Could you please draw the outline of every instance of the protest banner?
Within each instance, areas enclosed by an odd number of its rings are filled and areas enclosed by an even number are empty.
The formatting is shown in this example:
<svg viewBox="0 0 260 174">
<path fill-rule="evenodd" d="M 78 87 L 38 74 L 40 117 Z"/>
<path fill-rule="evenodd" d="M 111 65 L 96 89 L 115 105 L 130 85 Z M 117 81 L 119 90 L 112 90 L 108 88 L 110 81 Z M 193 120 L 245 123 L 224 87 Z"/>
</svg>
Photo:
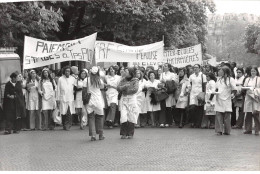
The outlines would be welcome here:
<svg viewBox="0 0 260 174">
<path fill-rule="evenodd" d="M 181 49 L 169 50 L 165 50 L 164 53 L 164 62 L 165 62 L 169 63 L 175 67 L 184 67 L 188 65 L 200 64 L 201 66 L 202 62 L 202 55 L 201 44 L 199 44 L 197 45 Z"/>
<path fill-rule="evenodd" d="M 96 62 L 162 62 L 163 58 L 163 47 L 164 45 L 163 41 L 157 42 L 152 44 L 140 46 L 129 46 L 112 42 L 104 41 L 96 41 L 95 48 L 95 58 Z"/>
<path fill-rule="evenodd" d="M 92 34 L 92 35 L 79 39 L 67 41 L 57 42 L 47 41 L 26 36 L 25 35 L 24 50 L 23 65 L 23 69 L 29 69 L 48 65 L 62 62 L 67 61 L 82 61 L 91 62 L 93 58 L 94 54 L 94 49 L 97 33 Z"/>
</svg>

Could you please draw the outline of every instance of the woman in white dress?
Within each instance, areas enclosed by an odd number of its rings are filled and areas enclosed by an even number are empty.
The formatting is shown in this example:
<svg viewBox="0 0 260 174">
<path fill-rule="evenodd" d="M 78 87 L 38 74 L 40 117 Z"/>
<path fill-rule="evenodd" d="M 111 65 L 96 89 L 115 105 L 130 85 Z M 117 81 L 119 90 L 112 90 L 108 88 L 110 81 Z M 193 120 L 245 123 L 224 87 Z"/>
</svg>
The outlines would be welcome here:
<svg viewBox="0 0 260 174">
<path fill-rule="evenodd" d="M 120 81 L 121 77 L 116 74 L 116 70 L 115 70 L 114 66 L 110 66 L 108 70 L 108 75 L 105 76 L 105 85 L 107 88 L 106 95 L 107 103 L 108 101 L 109 110 L 108 114 L 106 118 L 107 125 L 109 128 L 113 128 L 114 123 L 117 109 L 118 103 L 118 94 L 117 87 Z"/>
<path fill-rule="evenodd" d="M 214 110 L 215 104 L 215 96 L 211 94 L 214 93 L 216 88 L 216 78 L 214 74 L 215 73 L 210 72 L 206 74 L 207 80 L 206 88 L 205 103 L 206 103 L 204 106 L 205 113 L 203 116 L 202 123 L 201 127 L 203 128 L 207 128 L 214 129 L 215 127 L 215 116 L 216 114 Z"/>
<path fill-rule="evenodd" d="M 152 122 L 152 126 L 155 127 L 155 126 L 159 126 L 159 119 L 161 107 L 160 108 L 160 103 L 152 104 L 151 101 L 152 100 L 150 96 L 153 89 L 153 88 L 158 89 L 158 85 L 160 84 L 160 80 L 156 80 L 155 77 L 156 76 L 154 71 L 150 71 L 148 74 L 149 81 L 148 79 L 147 83 L 146 81 L 145 88 L 147 88 L 146 100 L 145 101 L 148 114 L 151 118 Z"/>
<path fill-rule="evenodd" d="M 87 90 L 91 95 L 89 102 L 85 107 L 88 115 L 89 131 L 89 136 L 91 136 L 91 141 L 95 141 L 96 139 L 96 134 L 99 134 L 99 140 L 103 140 L 105 139 L 103 131 L 103 127 L 104 121 L 103 122 L 104 116 L 104 109 L 105 105 L 103 96 L 100 89 L 104 88 L 104 82 L 101 80 L 98 67 L 95 66 L 91 68 L 91 69 L 89 77 L 84 82 L 84 87 L 87 87 Z"/>
<path fill-rule="evenodd" d="M 207 84 L 206 76 L 202 73 L 200 69 L 202 67 L 198 64 L 195 64 L 193 68 L 194 68 L 194 73 L 190 75 L 189 80 L 191 84 L 190 98 L 189 105 L 191 106 L 189 110 L 189 115 L 191 123 L 191 127 L 200 128 L 204 111 L 204 105 L 199 103 L 198 101 L 198 97 L 197 97 L 201 92 L 205 92 L 206 88 L 206 82 Z"/>
<path fill-rule="evenodd" d="M 231 98 L 233 98 L 236 92 L 236 86 L 235 81 L 231 76 L 231 70 L 226 66 L 224 66 L 219 69 L 218 73 L 219 77 L 216 83 L 216 92 L 219 92 L 216 96 L 215 110 L 216 112 L 215 123 L 215 131 L 218 135 L 222 135 L 222 134 L 226 135 L 230 135 L 231 129 L 231 121 L 232 103 Z M 224 128 L 223 126 L 224 123 Z"/>
<path fill-rule="evenodd" d="M 178 119 L 179 128 L 182 128 L 184 124 L 185 123 L 183 122 L 188 120 L 184 120 L 185 110 L 188 105 L 188 96 L 190 84 L 186 74 L 186 70 L 187 69 L 183 68 L 179 70 L 179 77 L 180 81 L 178 85 L 178 90 L 177 88 L 176 96 L 178 100 L 177 99 L 176 110 L 176 114 L 181 117 L 179 118 Z"/>
<path fill-rule="evenodd" d="M 145 100 L 146 102 L 145 93 L 145 88 L 146 90 L 145 86 L 147 81 L 143 78 L 143 74 L 142 74 L 141 70 L 136 70 L 135 75 L 136 73 L 136 78 L 140 79 L 139 80 L 139 86 L 138 91 L 136 95 L 137 95 L 137 103 L 139 110 L 139 115 L 136 127 L 137 128 L 141 126 L 142 127 L 144 127 L 147 120 L 147 109 L 145 105 L 144 107 Z"/>
<path fill-rule="evenodd" d="M 39 83 L 39 92 L 42 97 L 42 113 L 43 113 L 41 118 L 42 122 L 42 130 L 44 131 L 48 129 L 53 130 L 55 126 L 54 119 L 53 121 L 52 114 L 53 110 L 56 108 L 55 91 L 57 87 L 55 81 L 51 78 L 50 73 L 48 68 L 44 68 L 42 71 L 41 79 Z"/>
<path fill-rule="evenodd" d="M 169 94 L 169 97 L 165 100 L 165 104 L 164 101 L 161 104 L 161 113 L 160 118 L 165 118 L 165 123 L 161 122 L 160 128 L 161 127 L 169 127 L 173 123 L 172 106 L 173 108 L 176 104 L 175 95 L 173 94 Z M 161 74 L 160 79 L 161 83 L 165 86 L 166 82 L 169 81 L 174 81 L 177 85 L 178 83 L 178 75 L 175 73 L 170 72 L 171 65 L 167 63 L 165 63 L 163 67 L 164 72 Z"/>
<path fill-rule="evenodd" d="M 260 80 L 259 73 L 257 67 L 253 66 L 251 70 L 251 76 L 245 80 L 244 86 L 246 87 L 250 87 L 250 89 L 247 89 L 245 98 L 244 107 L 244 112 L 246 113 L 245 126 L 245 130 L 244 134 L 252 134 L 252 117 L 254 118 L 255 126 L 255 135 L 259 135 L 259 128 L 260 124 L 259 119 L 260 103 Z"/>
<path fill-rule="evenodd" d="M 83 104 L 82 95 L 82 91 L 84 83 L 85 78 L 87 77 L 87 73 L 88 73 L 86 69 L 84 69 L 79 72 L 78 79 L 76 80 L 74 86 L 75 84 L 74 91 L 76 91 L 75 100 L 75 109 L 76 113 L 78 116 L 80 123 L 80 129 L 83 130 L 84 128 L 82 118 L 83 117 L 82 110 Z"/>
<path fill-rule="evenodd" d="M 29 111 L 30 129 L 33 130 L 37 129 L 38 130 L 42 129 L 41 128 L 41 122 L 39 110 L 39 96 L 38 89 L 39 83 L 36 77 L 37 77 L 36 72 L 35 70 L 31 70 L 29 74 L 29 78 L 28 78 L 26 86 L 28 94 L 27 103 L 26 101 L 28 111 Z"/>
<path fill-rule="evenodd" d="M 137 124 L 137 119 L 139 115 L 139 109 L 137 103 L 136 94 L 138 90 L 139 86 L 139 84 L 138 86 L 139 81 L 135 76 L 135 69 L 133 68 L 128 68 L 124 71 L 126 72 L 126 77 L 120 81 L 119 85 L 118 86 L 118 91 L 122 92 L 122 94 L 120 106 L 121 116 L 120 120 L 121 126 L 120 131 L 121 139 L 126 139 L 126 138 L 130 139 L 133 138 L 134 134 L 135 124 Z"/>
</svg>

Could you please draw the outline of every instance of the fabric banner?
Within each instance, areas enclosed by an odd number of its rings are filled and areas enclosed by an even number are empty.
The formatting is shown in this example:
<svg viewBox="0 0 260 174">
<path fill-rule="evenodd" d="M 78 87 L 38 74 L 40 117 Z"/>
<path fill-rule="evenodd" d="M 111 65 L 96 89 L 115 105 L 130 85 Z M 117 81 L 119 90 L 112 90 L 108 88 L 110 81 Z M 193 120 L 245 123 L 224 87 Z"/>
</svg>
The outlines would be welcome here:
<svg viewBox="0 0 260 174">
<path fill-rule="evenodd" d="M 67 41 L 57 42 L 47 41 L 26 36 L 25 35 L 24 50 L 23 65 L 23 69 L 28 69 L 45 66 L 66 61 L 81 61 L 92 62 L 94 54 L 94 49 L 97 33 L 92 34 L 92 35 L 79 39 Z"/>
<path fill-rule="evenodd" d="M 169 50 L 165 50 L 164 53 L 164 62 L 165 62 L 169 63 L 175 67 L 184 67 L 188 65 L 200 64 L 200 66 L 203 62 L 202 61 L 202 53 L 201 44 L 199 44 L 197 45 L 181 49 Z"/>
<path fill-rule="evenodd" d="M 140 46 L 129 46 L 107 41 L 96 41 L 95 48 L 95 58 L 96 62 L 162 62 L 163 58 L 163 49 L 164 45 L 163 41 L 157 42 L 152 44 Z"/>
<path fill-rule="evenodd" d="M 203 60 L 203 65 L 206 65 L 217 66 L 216 57 L 214 57 L 212 58 L 207 60 Z"/>
</svg>

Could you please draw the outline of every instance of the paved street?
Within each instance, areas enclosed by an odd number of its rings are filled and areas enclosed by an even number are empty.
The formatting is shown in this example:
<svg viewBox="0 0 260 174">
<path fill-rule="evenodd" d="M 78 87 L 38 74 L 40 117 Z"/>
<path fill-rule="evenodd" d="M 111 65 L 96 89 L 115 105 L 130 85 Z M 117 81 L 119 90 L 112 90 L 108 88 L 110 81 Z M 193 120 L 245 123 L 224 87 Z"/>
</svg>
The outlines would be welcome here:
<svg viewBox="0 0 260 174">
<path fill-rule="evenodd" d="M 186 128 L 182 129 L 176 128 L 141 128 L 137 129 L 134 139 L 130 140 L 121 140 L 119 134 L 119 128 L 112 129 L 105 129 L 105 133 L 106 139 L 102 141 L 91 142 L 88 136 L 88 130 L 81 131 L 77 126 L 73 126 L 70 131 L 64 131 L 58 126 L 55 131 L 24 131 L 19 134 L 5 135 L 1 131 L 0 140 L 0 170 L 8 170 L 12 171 L 21 170 L 71 170 L 75 171 L 92 170 L 125 171 L 130 170 L 178 170 L 182 171 L 187 170 L 216 170 L 220 171 L 225 170 L 260 170 L 260 137 L 253 135 L 243 135 L 241 130 L 232 130 L 231 136 L 216 136 L 213 130 L 196 129 Z"/>
</svg>

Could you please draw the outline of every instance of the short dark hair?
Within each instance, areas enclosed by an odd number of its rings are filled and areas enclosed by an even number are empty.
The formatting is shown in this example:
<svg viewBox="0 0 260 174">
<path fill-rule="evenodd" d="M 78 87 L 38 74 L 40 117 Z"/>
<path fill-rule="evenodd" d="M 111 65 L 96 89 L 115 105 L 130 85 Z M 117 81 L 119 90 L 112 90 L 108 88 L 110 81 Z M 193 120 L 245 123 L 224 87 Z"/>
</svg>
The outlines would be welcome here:
<svg viewBox="0 0 260 174">
<path fill-rule="evenodd" d="M 193 67 L 197 65 L 200 69 L 201 67 L 201 65 L 200 64 L 197 64 L 193 65 Z"/>
<path fill-rule="evenodd" d="M 242 67 L 238 67 L 236 71 L 241 71 L 242 73 L 243 75 L 244 73 L 244 69 Z"/>
<path fill-rule="evenodd" d="M 66 69 L 70 69 L 70 73 L 72 73 L 71 67 L 70 66 L 66 66 L 62 69 L 62 73 L 64 76 Z"/>
<path fill-rule="evenodd" d="M 150 79 L 150 74 L 154 74 L 156 77 L 156 75 L 155 71 L 149 71 L 148 76 L 149 81 Z"/>
<path fill-rule="evenodd" d="M 16 78 L 17 78 L 18 74 L 15 72 L 13 72 L 10 76 L 11 79 Z"/>
</svg>

